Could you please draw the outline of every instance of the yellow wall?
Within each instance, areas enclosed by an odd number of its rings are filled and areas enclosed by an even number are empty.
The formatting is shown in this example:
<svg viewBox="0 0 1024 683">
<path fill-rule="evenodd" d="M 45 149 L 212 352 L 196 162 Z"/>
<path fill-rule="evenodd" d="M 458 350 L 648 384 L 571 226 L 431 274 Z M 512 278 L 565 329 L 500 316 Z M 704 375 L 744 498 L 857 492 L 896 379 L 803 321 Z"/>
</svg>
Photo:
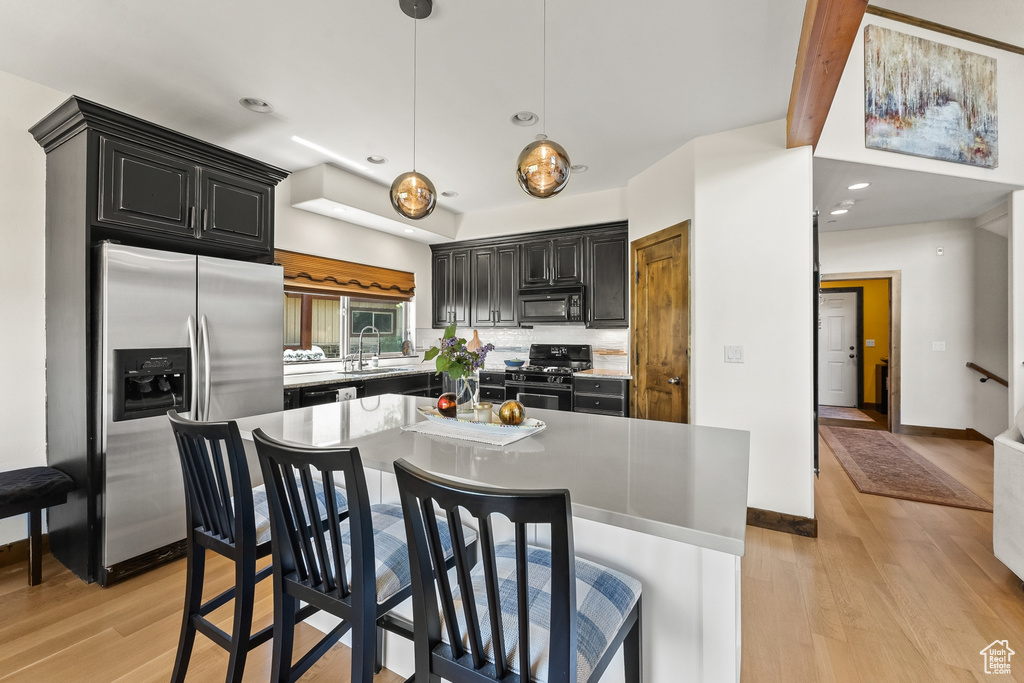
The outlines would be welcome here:
<svg viewBox="0 0 1024 683">
<path fill-rule="evenodd" d="M 862 343 L 864 356 L 863 360 L 864 378 L 864 395 L 863 400 L 867 403 L 874 403 L 878 400 L 875 384 L 876 365 L 882 357 L 889 357 L 889 280 L 848 280 L 846 281 L 824 281 L 820 284 L 822 289 L 841 287 L 863 287 L 863 334 Z M 876 345 L 872 348 L 866 346 L 866 339 L 874 339 Z"/>
</svg>

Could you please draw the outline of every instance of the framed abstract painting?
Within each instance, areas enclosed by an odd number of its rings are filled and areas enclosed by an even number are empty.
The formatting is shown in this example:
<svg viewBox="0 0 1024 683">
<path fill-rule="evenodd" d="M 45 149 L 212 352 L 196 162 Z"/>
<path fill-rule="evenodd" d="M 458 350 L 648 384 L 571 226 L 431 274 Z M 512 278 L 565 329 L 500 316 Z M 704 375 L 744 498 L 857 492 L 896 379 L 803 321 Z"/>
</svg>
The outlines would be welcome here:
<svg viewBox="0 0 1024 683">
<path fill-rule="evenodd" d="M 996 62 L 993 58 L 869 24 L 865 29 L 865 146 L 870 148 L 989 168 L 998 167 L 998 130 Z"/>
</svg>

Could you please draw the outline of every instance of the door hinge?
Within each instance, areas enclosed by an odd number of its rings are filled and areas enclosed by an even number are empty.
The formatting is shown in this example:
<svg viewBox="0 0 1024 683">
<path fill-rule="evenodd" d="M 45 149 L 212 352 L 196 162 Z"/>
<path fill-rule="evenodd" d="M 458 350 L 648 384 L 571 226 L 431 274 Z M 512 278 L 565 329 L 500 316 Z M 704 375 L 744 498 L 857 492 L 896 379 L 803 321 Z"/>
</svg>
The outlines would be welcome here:
<svg viewBox="0 0 1024 683">
<path fill-rule="evenodd" d="M 636 364 L 638 367 L 640 362 L 639 355 L 639 351 L 636 351 L 635 355 L 636 359 Z"/>
<path fill-rule="evenodd" d="M 640 277 L 640 272 L 638 267 L 637 266 L 635 277 L 635 283 L 639 285 Z"/>
</svg>

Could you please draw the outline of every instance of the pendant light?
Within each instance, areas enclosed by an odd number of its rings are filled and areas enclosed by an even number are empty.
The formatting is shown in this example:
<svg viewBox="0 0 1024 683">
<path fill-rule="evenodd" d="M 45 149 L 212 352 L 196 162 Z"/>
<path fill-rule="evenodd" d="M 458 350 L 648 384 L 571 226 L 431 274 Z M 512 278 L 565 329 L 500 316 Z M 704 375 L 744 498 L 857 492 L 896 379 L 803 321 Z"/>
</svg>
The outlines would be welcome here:
<svg viewBox="0 0 1024 683">
<path fill-rule="evenodd" d="M 525 147 L 520 154 L 517 161 L 517 179 L 523 190 L 532 196 L 539 198 L 547 198 L 559 193 L 567 185 L 571 170 L 571 163 L 567 153 L 561 145 L 547 138 L 546 134 L 540 134 L 539 138 Z M 546 0 L 543 1 L 543 69 L 542 124 L 546 133 Z"/>
<path fill-rule="evenodd" d="M 433 183 L 424 175 L 416 171 L 416 103 L 417 21 L 428 16 L 432 9 L 432 0 L 399 0 L 400 7 L 405 14 L 414 19 L 413 118 L 413 170 L 399 175 L 393 182 L 390 189 L 390 197 L 392 205 L 399 214 L 407 218 L 415 220 L 428 216 L 435 208 L 437 195 Z"/>
</svg>

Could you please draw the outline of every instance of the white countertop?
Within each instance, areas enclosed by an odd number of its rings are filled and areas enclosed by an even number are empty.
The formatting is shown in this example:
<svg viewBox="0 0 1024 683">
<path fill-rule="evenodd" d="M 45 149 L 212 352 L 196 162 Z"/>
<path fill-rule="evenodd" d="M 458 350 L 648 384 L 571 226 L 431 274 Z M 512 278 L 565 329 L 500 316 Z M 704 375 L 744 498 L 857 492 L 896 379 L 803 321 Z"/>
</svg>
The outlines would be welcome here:
<svg viewBox="0 0 1024 683">
<path fill-rule="evenodd" d="M 400 457 L 438 475 L 506 488 L 568 488 L 575 516 L 739 556 L 743 555 L 746 523 L 749 434 L 742 431 L 578 413 L 531 409 L 530 416 L 546 422 L 546 430 L 503 447 L 403 431 L 400 426 L 424 420 L 416 406 L 433 406 L 434 399 L 394 395 L 383 395 L 238 419 L 241 434 L 250 440 L 253 429 L 261 428 L 272 437 L 303 444 L 358 447 L 365 467 L 393 473 L 393 461 Z"/>
</svg>

